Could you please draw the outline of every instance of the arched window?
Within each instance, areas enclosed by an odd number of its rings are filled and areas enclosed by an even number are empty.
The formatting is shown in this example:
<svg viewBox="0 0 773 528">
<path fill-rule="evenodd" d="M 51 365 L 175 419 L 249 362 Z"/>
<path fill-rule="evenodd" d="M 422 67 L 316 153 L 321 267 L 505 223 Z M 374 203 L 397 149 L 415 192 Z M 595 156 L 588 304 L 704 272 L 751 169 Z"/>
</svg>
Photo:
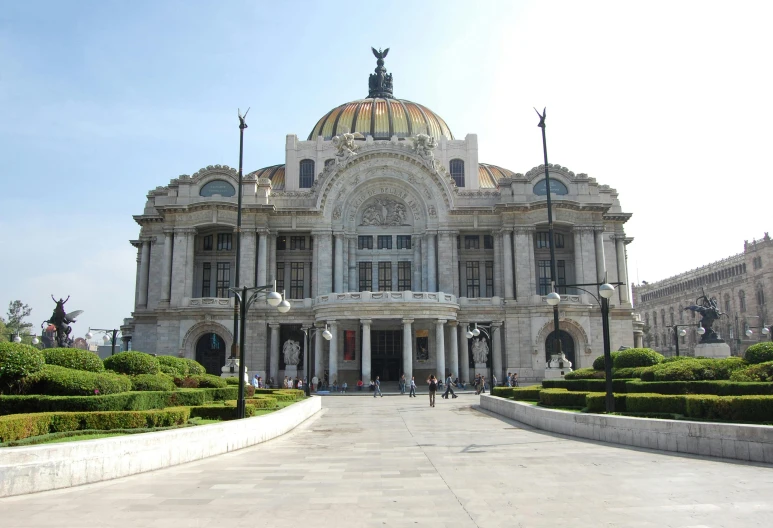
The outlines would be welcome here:
<svg viewBox="0 0 773 528">
<path fill-rule="evenodd" d="M 658 326 L 658 322 L 657 313 L 656 311 L 653 311 L 652 314 L 654 324 L 654 328 Z"/>
<path fill-rule="evenodd" d="M 656 348 L 659 347 L 659 337 L 656 333 L 655 338 L 655 346 Z"/>
<path fill-rule="evenodd" d="M 650 324 L 650 320 L 649 313 L 645 313 L 645 323 L 648 327 Z"/>
<path fill-rule="evenodd" d="M 740 290 L 738 294 L 739 298 L 739 306 L 740 312 L 746 312 L 746 307 L 745 294 L 744 290 Z"/>
<path fill-rule="evenodd" d="M 725 293 L 724 298 L 725 312 L 728 313 L 731 311 L 730 297 L 729 294 Z"/>
<path fill-rule="evenodd" d="M 674 311 L 673 307 L 670 307 L 669 309 L 670 325 L 672 325 L 673 326 L 675 324 Z"/>
<path fill-rule="evenodd" d="M 765 304 L 765 300 L 764 293 L 762 286 L 760 284 L 757 289 L 756 294 L 757 302 L 758 306 L 761 306 Z"/>
<path fill-rule="evenodd" d="M 684 319 L 684 309 L 682 305 L 679 305 L 679 309 L 678 307 L 679 313 L 679 322 L 682 323 L 683 323 Z"/>
<path fill-rule="evenodd" d="M 662 325 L 665 326 L 666 326 L 666 322 L 665 309 L 661 309 L 661 315 Z"/>
<path fill-rule="evenodd" d="M 305 159 L 300 162 L 300 167 L 299 188 L 311 188 L 313 184 L 314 180 L 314 172 L 315 164 L 313 160 Z"/>
<path fill-rule="evenodd" d="M 450 162 L 450 173 L 458 188 L 459 187 L 465 187 L 465 182 L 464 161 L 460 159 L 452 159 Z"/>
</svg>

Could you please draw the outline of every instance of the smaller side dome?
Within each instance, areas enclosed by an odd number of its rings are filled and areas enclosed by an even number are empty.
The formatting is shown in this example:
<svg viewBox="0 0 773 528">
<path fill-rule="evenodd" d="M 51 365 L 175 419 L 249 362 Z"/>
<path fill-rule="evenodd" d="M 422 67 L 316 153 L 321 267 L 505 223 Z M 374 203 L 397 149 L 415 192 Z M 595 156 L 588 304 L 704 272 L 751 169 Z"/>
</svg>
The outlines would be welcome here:
<svg viewBox="0 0 773 528">
<path fill-rule="evenodd" d="M 254 176 L 257 178 L 268 178 L 272 184 L 272 189 L 277 190 L 285 190 L 285 164 L 280 164 L 259 169 L 249 174 L 250 176 Z"/>
<path fill-rule="evenodd" d="M 499 185 L 499 180 L 503 178 L 512 178 L 516 173 L 507 169 L 497 166 L 483 163 L 479 163 L 479 185 L 481 189 L 497 189 Z"/>
</svg>

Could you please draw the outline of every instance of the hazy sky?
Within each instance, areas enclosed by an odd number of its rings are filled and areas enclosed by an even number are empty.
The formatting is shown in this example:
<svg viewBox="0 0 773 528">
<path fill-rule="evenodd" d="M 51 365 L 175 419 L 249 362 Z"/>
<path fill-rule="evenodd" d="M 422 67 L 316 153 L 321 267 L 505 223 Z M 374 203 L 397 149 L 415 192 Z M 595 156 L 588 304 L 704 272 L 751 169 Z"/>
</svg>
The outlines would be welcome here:
<svg viewBox="0 0 773 528">
<path fill-rule="evenodd" d="M 533 107 L 548 107 L 548 159 L 617 189 L 624 211 L 634 213 L 625 231 L 636 240 L 628 246 L 630 280 L 652 282 L 743 251 L 743 243 L 773 229 L 770 219 L 771 165 L 769 158 L 773 112 L 771 2 L 556 2 L 430 1 L 350 2 L 54 1 L 5 1 L 0 16 L 0 93 L 0 309 L 16 298 L 31 305 L 34 328 L 52 312 L 51 296 L 72 296 L 66 308 L 86 310 L 73 329 L 82 336 L 88 327 L 116 328 L 133 308 L 136 250 L 127 242 L 140 232 L 131 215 L 142 213 L 147 191 L 210 164 L 238 165 L 238 108 L 251 107 L 245 141 L 246 171 L 284 162 L 284 137 L 291 132 L 304 139 L 321 116 L 336 105 L 367 96 L 367 77 L 376 65 L 369 47 L 391 48 L 385 65 L 394 76 L 395 96 L 422 103 L 443 117 L 457 138 L 477 132 L 481 160 L 524 173 L 542 162 L 541 137 Z"/>
</svg>

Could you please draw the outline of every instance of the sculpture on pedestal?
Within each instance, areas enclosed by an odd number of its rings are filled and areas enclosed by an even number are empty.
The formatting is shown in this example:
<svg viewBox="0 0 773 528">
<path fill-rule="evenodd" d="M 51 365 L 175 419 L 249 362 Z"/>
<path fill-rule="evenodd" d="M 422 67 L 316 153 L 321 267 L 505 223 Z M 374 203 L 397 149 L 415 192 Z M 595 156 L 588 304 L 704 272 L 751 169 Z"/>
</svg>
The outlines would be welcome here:
<svg viewBox="0 0 773 528">
<path fill-rule="evenodd" d="M 700 326 L 705 330 L 701 338 L 700 343 L 724 343 L 724 340 L 720 339 L 717 334 L 713 329 L 713 323 L 720 317 L 725 314 L 719 310 L 716 298 L 709 298 L 704 294 L 696 300 L 696 304 L 686 307 L 685 310 L 689 310 L 701 314 Z"/>
<path fill-rule="evenodd" d="M 291 366 L 297 366 L 300 361 L 300 346 L 299 342 L 291 339 L 288 339 L 284 344 L 283 348 L 283 352 L 286 365 Z"/>
<path fill-rule="evenodd" d="M 66 314 L 64 307 L 65 303 L 69 300 L 69 296 L 64 300 L 60 298 L 58 302 L 52 294 L 52 300 L 57 304 L 50 318 L 44 322 L 54 327 L 56 343 L 46 338 L 45 332 L 43 336 L 43 343 L 45 348 L 52 348 L 56 347 L 65 348 L 69 348 L 73 346 L 73 340 L 68 336 L 72 331 L 71 323 L 76 322 L 76 317 L 83 313 L 81 309 Z"/>
</svg>

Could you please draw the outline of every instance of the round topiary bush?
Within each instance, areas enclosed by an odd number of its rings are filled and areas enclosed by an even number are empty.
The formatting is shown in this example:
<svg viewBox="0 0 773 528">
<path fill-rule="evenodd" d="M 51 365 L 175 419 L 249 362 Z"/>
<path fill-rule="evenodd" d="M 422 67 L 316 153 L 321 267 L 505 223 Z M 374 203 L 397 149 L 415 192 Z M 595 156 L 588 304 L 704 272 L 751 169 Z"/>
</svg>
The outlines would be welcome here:
<svg viewBox="0 0 773 528">
<path fill-rule="evenodd" d="M 566 373 L 564 377 L 566 379 L 572 380 L 573 379 L 605 379 L 605 372 L 597 370 L 593 368 L 582 368 Z"/>
<path fill-rule="evenodd" d="M 619 351 L 614 358 L 613 363 L 613 368 L 625 368 L 646 367 L 660 363 L 664 358 L 664 356 L 648 348 L 632 348 L 623 351 Z"/>
<path fill-rule="evenodd" d="M 203 375 L 207 373 L 205 367 L 196 361 L 186 358 L 181 358 L 186 362 L 188 366 L 188 375 Z"/>
<path fill-rule="evenodd" d="M 162 355 L 156 358 L 160 364 L 160 371 L 173 377 L 178 377 L 183 378 L 190 374 L 188 360 L 174 356 Z"/>
<path fill-rule="evenodd" d="M 687 356 L 673 356 L 669 357 L 665 357 L 661 363 L 668 363 L 686 360 L 690 359 L 694 359 Z"/>
<path fill-rule="evenodd" d="M 773 361 L 769 361 L 750 366 L 744 369 L 740 369 L 733 372 L 730 377 L 730 381 L 747 382 L 773 382 Z"/>
<path fill-rule="evenodd" d="M 197 387 L 202 388 L 224 388 L 228 386 L 227 382 L 222 378 L 213 375 L 207 374 L 201 375 L 193 375 L 186 378 L 186 381 L 191 380 L 195 381 L 197 383 Z"/>
<path fill-rule="evenodd" d="M 712 380 L 728 380 L 734 371 L 745 368 L 745 364 L 741 358 L 731 358 L 720 359 L 706 359 L 688 358 L 684 360 L 659 364 L 643 371 L 641 377 L 642 381 L 689 381 Z"/>
<path fill-rule="evenodd" d="M 750 346 L 746 351 L 744 357 L 749 364 L 756 364 L 766 362 L 773 361 L 773 342 L 762 342 Z"/>
<path fill-rule="evenodd" d="M 90 351 L 73 348 L 51 348 L 43 350 L 46 364 L 60 366 L 73 369 L 95 372 L 103 372 L 105 369 L 102 359 L 96 354 Z"/>
<path fill-rule="evenodd" d="M 45 357 L 41 351 L 32 346 L 20 343 L 2 342 L 0 345 L 0 385 L 8 386 L 25 377 L 40 371 L 45 363 Z"/>
<path fill-rule="evenodd" d="M 176 389 L 173 378 L 167 374 L 163 373 L 156 374 L 142 374 L 131 377 L 132 390 L 137 391 L 172 391 Z"/>
<path fill-rule="evenodd" d="M 104 360 L 104 367 L 109 370 L 120 373 L 129 375 L 150 374 L 156 374 L 160 372 L 160 365 L 158 359 L 152 355 L 141 352 L 133 351 L 125 351 L 109 357 Z"/>
<path fill-rule="evenodd" d="M 41 370 L 25 379 L 25 392 L 29 394 L 38 394 L 72 396 L 83 396 L 112 394 L 126 392 L 131 389 L 131 381 L 129 377 L 111 372 L 94 372 L 71 369 L 55 365 L 45 365 Z"/>
<path fill-rule="evenodd" d="M 602 354 L 594 360 L 592 367 L 594 370 L 601 371 L 605 371 L 605 356 Z M 616 351 L 610 353 L 613 364 L 615 358 L 620 352 Z"/>
</svg>

